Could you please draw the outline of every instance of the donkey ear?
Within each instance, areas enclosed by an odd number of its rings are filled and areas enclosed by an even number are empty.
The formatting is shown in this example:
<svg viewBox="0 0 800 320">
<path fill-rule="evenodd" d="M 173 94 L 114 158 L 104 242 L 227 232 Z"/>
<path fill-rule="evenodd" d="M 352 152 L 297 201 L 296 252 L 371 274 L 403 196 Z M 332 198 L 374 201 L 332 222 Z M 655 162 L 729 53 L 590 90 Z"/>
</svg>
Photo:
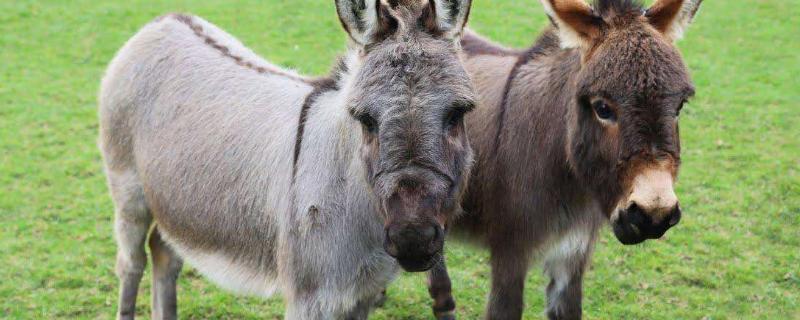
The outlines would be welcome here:
<svg viewBox="0 0 800 320">
<path fill-rule="evenodd" d="M 692 21 L 703 0 L 658 0 L 649 8 L 645 14 L 652 26 L 674 41 L 681 38 L 685 30 Z"/>
<path fill-rule="evenodd" d="M 390 34 L 397 28 L 397 20 L 388 11 L 384 4 L 379 0 L 335 0 L 338 17 L 343 27 L 353 41 L 363 46 L 374 42 L 383 35 Z"/>
<path fill-rule="evenodd" d="M 459 37 L 463 31 L 469 17 L 472 0 L 429 0 L 434 10 L 437 28 L 448 37 Z"/>
<path fill-rule="evenodd" d="M 558 29 L 561 46 L 565 48 L 587 48 L 593 40 L 595 40 L 601 36 L 601 29 L 604 23 L 601 17 L 594 14 L 592 9 L 587 3 L 582 0 L 540 0 L 547 14 Z"/>
</svg>

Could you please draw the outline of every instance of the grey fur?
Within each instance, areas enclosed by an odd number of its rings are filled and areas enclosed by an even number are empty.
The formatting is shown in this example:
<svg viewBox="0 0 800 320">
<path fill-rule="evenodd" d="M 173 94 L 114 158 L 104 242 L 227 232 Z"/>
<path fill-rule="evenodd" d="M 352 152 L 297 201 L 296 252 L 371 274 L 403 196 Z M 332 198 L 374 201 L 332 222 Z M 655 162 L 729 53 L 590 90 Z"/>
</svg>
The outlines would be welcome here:
<svg viewBox="0 0 800 320">
<path fill-rule="evenodd" d="M 432 221 L 443 224 L 456 212 L 473 157 L 460 120 L 460 136 L 444 129 L 444 120 L 456 101 L 471 103 L 473 98 L 468 76 L 459 62 L 457 39 L 439 36 L 415 27 L 400 29 L 389 38 L 363 46 L 356 43 L 344 58 L 346 67 L 335 86 L 317 95 L 308 111 L 294 178 L 293 157 L 301 104 L 319 82 L 267 63 L 222 30 L 197 17 L 170 14 L 145 26 L 121 49 L 108 68 L 100 89 L 100 145 L 116 210 L 117 272 L 121 282 L 118 318 L 133 318 L 137 288 L 145 265 L 144 242 L 153 223 L 151 242 L 154 269 L 153 318 L 176 318 L 175 280 L 184 260 L 222 286 L 240 293 L 268 296 L 277 289 L 287 300 L 286 319 L 333 319 L 365 317 L 371 305 L 398 270 L 398 263 L 384 251 L 384 226 Z M 402 214 L 388 208 L 386 203 L 410 178 L 419 184 L 417 201 L 436 204 L 436 211 L 403 210 Z M 370 112 L 378 123 L 378 134 L 372 139 L 351 114 Z"/>
</svg>

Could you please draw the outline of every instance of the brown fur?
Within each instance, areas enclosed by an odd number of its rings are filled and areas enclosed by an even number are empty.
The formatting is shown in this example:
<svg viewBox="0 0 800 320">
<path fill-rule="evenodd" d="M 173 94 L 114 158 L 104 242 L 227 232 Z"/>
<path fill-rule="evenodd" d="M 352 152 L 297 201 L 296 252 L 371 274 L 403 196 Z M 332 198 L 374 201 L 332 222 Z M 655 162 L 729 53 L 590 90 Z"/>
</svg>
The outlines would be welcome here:
<svg viewBox="0 0 800 320">
<path fill-rule="evenodd" d="M 551 1 L 563 21 L 576 28 L 587 45 L 573 49 L 561 49 L 556 28 L 547 29 L 530 49 L 521 52 L 504 48 L 469 33 L 462 40 L 467 67 L 479 92 L 482 105 L 467 118 L 470 140 L 476 153 L 476 163 L 463 205 L 466 214 L 450 227 L 455 236 L 485 245 L 491 251 L 492 287 L 487 315 L 488 319 L 520 319 L 522 312 L 523 286 L 529 258 L 543 256 L 546 272 L 552 279 L 547 288 L 548 301 L 547 314 L 551 319 L 575 319 L 581 316 L 581 279 L 599 228 L 630 190 L 632 178 L 644 169 L 663 164 L 675 177 L 680 163 L 680 148 L 676 116 L 682 103 L 694 93 L 687 70 L 670 38 L 651 25 L 637 2 L 621 0 L 600 0 L 589 12 L 576 1 Z M 431 273 L 431 296 L 435 298 L 434 310 L 441 314 L 441 305 L 451 299 L 446 270 Z M 613 124 L 603 125 L 590 104 L 597 99 L 606 100 L 617 117 Z M 585 247 L 563 251 L 559 243 L 570 244 L 571 236 L 586 240 Z M 587 30 L 587 23 L 598 24 L 598 34 Z"/>
</svg>

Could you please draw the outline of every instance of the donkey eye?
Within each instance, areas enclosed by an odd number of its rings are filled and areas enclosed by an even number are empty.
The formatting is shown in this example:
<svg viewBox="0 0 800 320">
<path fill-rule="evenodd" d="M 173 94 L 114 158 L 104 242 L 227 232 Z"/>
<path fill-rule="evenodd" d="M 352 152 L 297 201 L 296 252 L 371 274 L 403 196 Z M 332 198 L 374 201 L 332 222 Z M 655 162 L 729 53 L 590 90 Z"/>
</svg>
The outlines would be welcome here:
<svg viewBox="0 0 800 320">
<path fill-rule="evenodd" d="M 616 115 L 614 111 L 604 100 L 598 100 L 592 103 L 593 109 L 599 119 L 604 120 L 612 121 L 616 120 Z"/>
<path fill-rule="evenodd" d="M 681 102 L 676 110 L 675 116 L 677 117 L 680 116 L 681 110 L 682 110 L 684 106 L 687 102 L 686 100 L 685 100 Z"/>
<path fill-rule="evenodd" d="M 357 118 L 360 123 L 361 123 L 365 130 L 371 134 L 373 134 L 377 132 L 377 126 L 376 122 L 374 118 L 367 114 L 362 114 L 357 117 Z"/>
<path fill-rule="evenodd" d="M 453 127 L 459 124 L 463 119 L 464 115 L 466 111 L 462 108 L 458 108 L 451 110 L 448 114 L 445 125 L 448 129 Z"/>
</svg>

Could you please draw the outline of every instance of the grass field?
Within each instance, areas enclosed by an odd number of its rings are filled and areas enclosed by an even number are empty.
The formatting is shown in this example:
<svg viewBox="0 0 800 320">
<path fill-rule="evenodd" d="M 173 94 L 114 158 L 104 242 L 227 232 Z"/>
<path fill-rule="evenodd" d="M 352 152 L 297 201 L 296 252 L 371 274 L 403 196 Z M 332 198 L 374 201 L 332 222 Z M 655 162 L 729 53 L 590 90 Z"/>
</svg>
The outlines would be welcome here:
<svg viewBox="0 0 800 320">
<path fill-rule="evenodd" d="M 800 319 L 800 35 L 800 0 L 740 0 L 732 1 L 707 1 L 680 46 L 694 78 L 698 93 L 682 115 L 684 162 L 678 191 L 685 217 L 664 239 L 633 247 L 623 247 L 605 230 L 585 281 L 584 313 L 587 319 Z M 101 74 L 117 49 L 144 23 L 168 11 L 194 12 L 225 29 L 271 61 L 312 74 L 323 74 L 345 44 L 331 1 L 140 1 L 20 1 L 2 0 L 0 8 L 0 318 L 21 319 L 111 318 L 115 312 L 117 282 L 113 272 L 115 246 L 112 236 L 112 204 L 106 188 L 97 147 L 96 95 Z M 241 319 L 280 318 L 284 306 L 279 298 L 263 300 L 236 296 L 220 290 L 186 266 L 179 285 L 179 313 L 184 318 Z M 528 45 L 547 21 L 537 1 L 476 0 L 470 22 L 471 27 L 502 43 L 518 47 Z M 488 291 L 487 253 L 451 242 L 447 251 L 460 319 L 480 318 Z M 375 313 L 375 319 L 429 319 L 430 312 L 423 274 L 405 274 L 389 288 L 389 302 Z M 526 319 L 542 318 L 544 281 L 538 269 L 532 270 L 526 286 Z M 140 290 L 138 313 L 149 318 L 149 273 Z"/>
</svg>

